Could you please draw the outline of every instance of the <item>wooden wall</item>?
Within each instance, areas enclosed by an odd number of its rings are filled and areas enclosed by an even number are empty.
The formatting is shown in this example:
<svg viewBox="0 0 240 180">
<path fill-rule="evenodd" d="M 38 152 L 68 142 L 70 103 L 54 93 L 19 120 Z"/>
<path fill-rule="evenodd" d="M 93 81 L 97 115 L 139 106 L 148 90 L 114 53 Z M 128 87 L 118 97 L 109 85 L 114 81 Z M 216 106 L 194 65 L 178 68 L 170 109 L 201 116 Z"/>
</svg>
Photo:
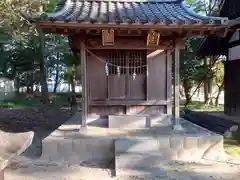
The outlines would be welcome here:
<svg viewBox="0 0 240 180">
<path fill-rule="evenodd" d="M 169 88 L 171 91 L 171 69 L 166 65 L 169 65 L 165 50 L 146 49 L 146 37 L 116 37 L 115 45 L 110 47 L 102 47 L 101 42 L 99 37 L 91 37 L 86 41 L 87 49 L 92 52 L 87 54 L 87 74 L 88 96 L 89 107 L 88 111 L 89 115 L 97 115 L 104 116 L 116 114 L 146 114 L 167 113 L 167 107 L 169 99 Z M 145 77 L 138 75 L 135 79 L 126 79 L 130 83 L 128 88 L 130 97 L 119 98 L 121 91 L 123 95 L 125 90 L 122 84 L 126 81 L 125 77 L 121 76 L 121 78 L 112 76 L 107 76 L 105 68 L 105 63 L 99 59 L 106 60 L 108 52 L 115 50 L 132 50 L 136 51 L 141 50 L 145 50 L 147 58 L 147 72 Z M 145 94 L 144 99 L 139 98 L 143 93 Z M 77 44 L 75 41 L 75 45 L 77 48 Z M 144 86 L 143 90 L 140 88 Z M 112 92 L 118 93 L 116 95 Z M 115 99 L 114 97 L 119 97 Z M 145 81 L 142 80 L 145 78 Z"/>
<path fill-rule="evenodd" d="M 166 100 L 166 81 L 167 77 L 166 68 L 166 56 L 165 51 L 159 51 L 161 52 L 156 51 L 148 55 L 147 62 L 148 67 L 147 86 L 147 100 Z"/>
<path fill-rule="evenodd" d="M 240 114 L 240 63 L 240 41 L 239 32 L 235 32 L 229 42 L 229 47 L 227 61 L 225 61 L 224 68 L 225 69 L 224 73 L 224 85 L 225 94 L 224 102 L 225 100 L 224 106 L 224 110 L 225 114 L 230 115 L 239 116 Z"/>
<path fill-rule="evenodd" d="M 240 59 L 239 59 L 237 60 L 236 60 L 225 62 L 225 103 L 224 110 L 225 108 L 225 113 L 229 115 L 240 115 L 240 73 Z"/>
</svg>

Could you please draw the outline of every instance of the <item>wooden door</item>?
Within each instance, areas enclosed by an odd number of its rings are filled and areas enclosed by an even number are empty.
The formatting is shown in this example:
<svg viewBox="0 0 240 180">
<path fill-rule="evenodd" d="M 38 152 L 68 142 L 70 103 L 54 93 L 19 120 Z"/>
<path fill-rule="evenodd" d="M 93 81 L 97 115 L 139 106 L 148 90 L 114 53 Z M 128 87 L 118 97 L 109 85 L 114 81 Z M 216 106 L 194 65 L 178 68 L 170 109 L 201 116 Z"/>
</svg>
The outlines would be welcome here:
<svg viewBox="0 0 240 180">
<path fill-rule="evenodd" d="M 127 63 L 129 67 L 128 70 L 127 74 L 128 76 L 128 99 L 137 100 L 145 100 L 146 98 L 146 68 L 147 70 L 146 64 L 147 66 L 146 59 L 146 51 L 129 51 L 127 54 Z"/>
<path fill-rule="evenodd" d="M 108 59 L 109 65 L 108 85 L 109 99 L 111 100 L 115 99 L 130 100 L 142 100 L 146 99 L 146 82 L 145 84 L 146 78 L 146 52 L 144 51 L 111 51 Z"/>
<path fill-rule="evenodd" d="M 126 97 L 126 73 L 125 69 L 119 68 L 122 67 L 125 65 L 126 58 L 125 57 L 124 51 L 114 51 L 109 53 L 108 60 L 109 63 L 108 68 L 109 74 L 107 78 L 108 78 L 108 99 L 113 100 L 121 99 L 125 99 Z"/>
</svg>

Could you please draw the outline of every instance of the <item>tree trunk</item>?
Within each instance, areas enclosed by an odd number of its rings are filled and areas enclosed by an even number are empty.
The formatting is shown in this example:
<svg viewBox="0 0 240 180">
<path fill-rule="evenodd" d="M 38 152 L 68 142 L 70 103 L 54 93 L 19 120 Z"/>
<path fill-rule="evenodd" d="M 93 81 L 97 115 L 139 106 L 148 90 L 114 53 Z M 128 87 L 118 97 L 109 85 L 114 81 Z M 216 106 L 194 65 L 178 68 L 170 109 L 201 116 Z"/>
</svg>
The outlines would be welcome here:
<svg viewBox="0 0 240 180">
<path fill-rule="evenodd" d="M 209 101 L 210 99 L 209 103 L 213 105 L 213 99 L 212 101 L 213 91 L 213 76 L 212 76 L 208 78 L 208 97 L 210 98 Z M 210 59 L 209 66 L 208 64 L 208 69 L 211 68 L 215 61 L 216 56 L 215 58 L 215 56 L 211 56 Z"/>
<path fill-rule="evenodd" d="M 180 86 L 180 96 L 182 99 L 185 95 L 184 89 L 183 86 Z"/>
<path fill-rule="evenodd" d="M 70 82 L 72 90 L 71 95 L 71 107 L 73 111 L 76 111 L 77 109 L 76 93 L 75 90 L 75 72 L 74 74 L 75 70 L 75 66 L 73 66 L 72 69 L 72 74 L 70 78 Z"/>
<path fill-rule="evenodd" d="M 19 94 L 20 85 L 19 80 L 18 74 L 17 74 L 14 80 L 14 84 L 16 96 L 20 95 Z"/>
<path fill-rule="evenodd" d="M 209 91 L 208 86 L 209 88 L 208 83 L 208 77 L 206 77 L 204 81 L 204 103 L 207 104 L 209 103 Z M 208 59 L 206 58 L 204 58 L 204 66 L 205 68 L 208 67 Z"/>
<path fill-rule="evenodd" d="M 213 80 L 214 79 L 210 78 L 206 81 L 209 81 L 207 82 L 208 88 L 208 92 L 209 104 L 213 104 L 212 97 L 213 96 L 212 93 Z"/>
<path fill-rule="evenodd" d="M 224 80 L 221 85 L 221 86 L 218 87 L 218 91 L 215 102 L 215 103 L 216 108 L 219 104 L 219 98 L 224 86 Z"/>
<path fill-rule="evenodd" d="M 45 53 L 44 49 L 45 51 L 44 37 L 43 33 L 41 29 L 39 29 L 40 41 L 41 45 L 40 43 L 40 48 L 41 56 L 39 60 L 40 72 L 40 82 L 41 86 L 42 100 L 43 104 L 48 104 L 50 102 L 49 99 L 48 94 L 48 90 L 46 75 L 45 58 L 44 51 Z"/>
<path fill-rule="evenodd" d="M 184 81 L 183 79 L 183 84 L 186 101 L 185 104 L 187 104 L 191 102 L 191 94 L 192 84 L 189 80 L 185 79 Z"/>
<path fill-rule="evenodd" d="M 54 88 L 53 92 L 56 93 L 57 88 L 59 81 L 58 83 L 59 79 L 59 64 L 57 64 L 56 74 L 55 81 Z"/>
</svg>

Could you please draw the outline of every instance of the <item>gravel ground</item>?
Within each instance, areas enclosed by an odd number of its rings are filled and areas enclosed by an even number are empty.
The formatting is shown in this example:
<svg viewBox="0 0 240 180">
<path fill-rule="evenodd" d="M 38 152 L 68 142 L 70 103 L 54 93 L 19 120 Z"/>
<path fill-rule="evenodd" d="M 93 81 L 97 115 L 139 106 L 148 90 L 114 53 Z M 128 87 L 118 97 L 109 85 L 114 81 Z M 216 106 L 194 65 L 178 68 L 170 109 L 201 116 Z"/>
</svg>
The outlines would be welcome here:
<svg viewBox="0 0 240 180">
<path fill-rule="evenodd" d="M 5 170 L 5 179 L 8 180 L 73 180 L 99 180 L 100 177 L 103 180 L 168 180 L 239 180 L 240 174 L 240 165 L 236 165 L 224 163 L 220 163 L 204 161 L 205 162 L 191 164 L 183 163 L 179 163 L 163 164 L 162 167 L 165 171 L 162 176 L 142 176 L 140 177 L 136 176 L 114 177 L 112 176 L 114 172 L 113 170 L 99 167 L 93 164 L 87 164 L 87 168 L 84 164 L 79 165 L 69 164 L 66 162 L 45 162 L 36 160 L 32 161 L 22 160 L 16 160 Z"/>
</svg>

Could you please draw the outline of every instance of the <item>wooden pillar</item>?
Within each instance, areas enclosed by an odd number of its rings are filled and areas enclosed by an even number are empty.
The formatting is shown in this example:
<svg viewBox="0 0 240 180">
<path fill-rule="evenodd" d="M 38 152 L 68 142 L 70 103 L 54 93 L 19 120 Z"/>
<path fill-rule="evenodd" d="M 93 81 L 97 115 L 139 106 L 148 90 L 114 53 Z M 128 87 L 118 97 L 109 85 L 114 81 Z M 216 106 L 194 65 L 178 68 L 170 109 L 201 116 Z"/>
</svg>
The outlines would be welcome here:
<svg viewBox="0 0 240 180">
<path fill-rule="evenodd" d="M 228 77 L 229 76 L 228 65 L 229 61 L 228 63 L 228 56 L 227 54 L 226 61 L 224 63 L 224 114 L 229 115 L 229 94 L 230 96 L 229 92 Z"/>
<path fill-rule="evenodd" d="M 181 131 L 182 129 L 182 127 L 179 121 L 180 115 L 180 49 L 178 45 L 176 43 L 175 47 L 174 56 L 174 86 L 173 84 L 174 92 L 174 108 L 173 112 L 174 118 L 174 130 Z"/>
<path fill-rule="evenodd" d="M 0 180 L 4 180 L 4 170 L 3 170 L 1 171 L 0 172 Z"/>
<path fill-rule="evenodd" d="M 86 74 L 87 76 L 86 67 L 86 55 L 85 44 L 83 43 L 81 43 L 80 58 L 81 56 L 81 74 L 82 90 L 82 127 L 87 127 L 87 123 L 88 109 L 88 104 L 87 99 L 88 101 L 87 90 L 87 81 Z"/>
<path fill-rule="evenodd" d="M 167 113 L 168 115 L 172 115 L 172 55 L 171 50 L 166 50 L 166 73 L 167 71 L 166 76 L 166 87 L 167 109 Z"/>
</svg>

